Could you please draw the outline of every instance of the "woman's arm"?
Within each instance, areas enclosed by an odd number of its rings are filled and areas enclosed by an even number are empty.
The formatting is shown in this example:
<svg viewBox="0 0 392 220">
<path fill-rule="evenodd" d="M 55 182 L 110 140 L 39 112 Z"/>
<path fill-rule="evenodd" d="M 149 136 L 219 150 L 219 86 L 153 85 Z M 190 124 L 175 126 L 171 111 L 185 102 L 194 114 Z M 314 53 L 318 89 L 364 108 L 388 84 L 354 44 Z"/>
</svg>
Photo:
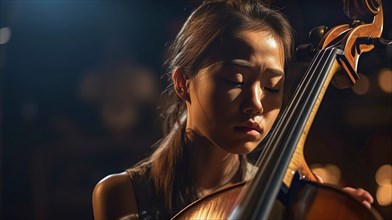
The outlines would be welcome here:
<svg viewBox="0 0 392 220">
<path fill-rule="evenodd" d="M 129 176 L 126 172 L 122 172 L 122 173 L 110 175 L 98 182 L 94 189 L 92 196 L 92 202 L 94 217 L 95 220 L 122 219 L 138 219 L 138 214 L 136 201 L 135 196 L 133 189 L 131 180 Z"/>
</svg>

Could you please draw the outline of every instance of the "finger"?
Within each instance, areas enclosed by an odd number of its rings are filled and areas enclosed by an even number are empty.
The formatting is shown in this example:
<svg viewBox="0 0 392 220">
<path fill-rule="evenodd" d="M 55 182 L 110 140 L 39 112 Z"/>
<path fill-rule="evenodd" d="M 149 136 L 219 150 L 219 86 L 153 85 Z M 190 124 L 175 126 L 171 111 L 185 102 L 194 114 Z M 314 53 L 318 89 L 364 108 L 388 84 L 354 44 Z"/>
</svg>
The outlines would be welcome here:
<svg viewBox="0 0 392 220">
<path fill-rule="evenodd" d="M 324 183 L 324 182 L 321 176 L 320 176 L 316 174 L 313 175 L 315 176 L 318 183 Z"/>
<path fill-rule="evenodd" d="M 374 200 L 371 194 L 367 191 L 363 189 L 359 188 L 357 191 L 358 194 L 360 198 L 361 198 L 365 201 L 369 202 L 370 204 L 374 202 Z"/>
<path fill-rule="evenodd" d="M 370 193 L 365 190 L 361 188 L 356 189 L 351 187 L 347 187 L 343 188 L 343 190 L 352 195 L 358 198 L 362 201 L 364 202 L 368 202 L 369 204 L 373 203 L 374 200 Z"/>
<path fill-rule="evenodd" d="M 362 205 L 363 204 L 368 208 L 370 209 L 371 207 L 371 203 L 370 203 L 366 201 L 362 201 Z"/>
</svg>

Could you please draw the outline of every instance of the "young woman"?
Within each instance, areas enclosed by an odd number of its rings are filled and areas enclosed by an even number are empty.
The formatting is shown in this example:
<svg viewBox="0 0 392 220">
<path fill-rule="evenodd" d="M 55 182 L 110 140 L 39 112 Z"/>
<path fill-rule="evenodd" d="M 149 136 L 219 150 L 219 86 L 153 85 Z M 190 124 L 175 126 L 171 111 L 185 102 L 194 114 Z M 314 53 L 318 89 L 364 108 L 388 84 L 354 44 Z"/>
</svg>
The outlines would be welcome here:
<svg viewBox="0 0 392 220">
<path fill-rule="evenodd" d="M 108 176 L 98 183 L 93 194 L 93 205 L 95 220 L 103 219 L 136 218 L 145 219 L 167 219 L 193 201 L 222 187 L 251 178 L 256 169 L 247 161 L 245 155 L 255 149 L 267 135 L 282 108 L 285 92 L 285 68 L 290 60 L 293 44 L 292 30 L 286 18 L 281 14 L 254 0 L 217 0 L 203 2 L 189 17 L 178 34 L 172 47 L 173 56 L 170 62 L 169 75 L 173 82 L 166 92 L 168 99 L 165 111 L 167 135 L 157 144 L 157 148 L 150 157 L 125 172 Z M 368 206 L 373 198 L 365 191 L 350 189 L 352 193 L 360 196 Z"/>
</svg>

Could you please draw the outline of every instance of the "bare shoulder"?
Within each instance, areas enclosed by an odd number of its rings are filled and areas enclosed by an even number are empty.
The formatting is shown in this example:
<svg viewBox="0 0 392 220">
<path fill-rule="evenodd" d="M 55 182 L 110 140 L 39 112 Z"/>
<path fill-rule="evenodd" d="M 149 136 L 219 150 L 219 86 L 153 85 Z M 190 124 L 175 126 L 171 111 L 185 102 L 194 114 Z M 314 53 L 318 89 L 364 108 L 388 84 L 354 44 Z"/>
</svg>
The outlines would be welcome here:
<svg viewBox="0 0 392 220">
<path fill-rule="evenodd" d="M 121 172 L 123 173 L 113 174 L 108 176 L 99 181 L 95 187 L 93 193 L 92 197 L 92 201 L 94 216 L 95 220 L 116 219 L 122 218 L 126 217 L 126 219 L 137 219 L 137 206 L 131 179 L 127 172 Z"/>
</svg>

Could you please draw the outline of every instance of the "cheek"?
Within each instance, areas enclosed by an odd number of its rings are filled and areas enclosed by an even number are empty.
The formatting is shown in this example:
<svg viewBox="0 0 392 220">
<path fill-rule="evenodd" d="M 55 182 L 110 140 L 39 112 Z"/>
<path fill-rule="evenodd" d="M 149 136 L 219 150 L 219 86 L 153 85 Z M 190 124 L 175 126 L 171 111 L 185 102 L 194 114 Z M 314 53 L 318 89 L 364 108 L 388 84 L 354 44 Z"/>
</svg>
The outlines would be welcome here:
<svg viewBox="0 0 392 220">
<path fill-rule="evenodd" d="M 277 118 L 278 114 L 279 116 L 280 109 L 275 109 L 271 111 L 266 114 L 267 121 L 269 122 L 268 125 L 269 123 L 269 127 L 271 127 L 273 123 L 274 123 Z"/>
<path fill-rule="evenodd" d="M 267 97 L 264 101 L 263 105 L 264 111 L 265 113 L 269 113 L 269 112 L 278 110 L 279 111 L 281 109 L 283 101 L 283 97 L 280 93 L 280 95 L 276 95 Z"/>
<path fill-rule="evenodd" d="M 228 101 L 230 98 L 222 92 L 221 88 L 212 80 L 208 79 L 209 80 L 201 80 L 194 82 L 191 86 L 190 94 L 191 98 L 191 103 L 188 110 L 191 112 L 192 117 L 194 117 L 194 124 L 195 122 L 199 128 L 200 124 L 203 127 L 211 127 L 215 125 L 220 119 L 224 113 L 227 106 Z"/>
<path fill-rule="evenodd" d="M 204 107 L 224 108 L 228 108 L 230 104 L 235 102 L 241 94 L 241 89 L 237 88 L 234 88 L 222 79 L 221 73 L 215 72 L 211 72 L 211 73 L 203 75 L 196 80 L 194 85 L 196 92 L 198 92 L 199 97 L 203 103 L 209 105 Z"/>
<path fill-rule="evenodd" d="M 266 120 L 267 118 L 268 127 L 270 128 L 277 118 L 278 115 L 281 109 L 282 103 L 282 97 L 280 96 L 276 96 L 278 97 L 271 97 L 267 100 L 265 101 L 268 101 L 268 105 L 264 104 L 264 113 Z"/>
<path fill-rule="evenodd" d="M 208 99 L 209 99 L 210 103 L 209 103 L 212 109 L 210 110 L 213 112 L 218 116 L 234 110 L 235 110 L 236 101 L 240 95 L 240 89 L 228 89 L 227 86 L 219 84 L 220 83 L 216 83 L 211 86 L 211 89 L 209 96 L 210 95 Z"/>
<path fill-rule="evenodd" d="M 191 119 L 187 120 L 192 122 L 189 125 L 191 129 L 208 138 L 213 143 L 219 146 L 230 146 L 230 144 L 225 142 L 228 139 L 226 134 L 230 126 L 228 126 L 231 122 L 235 107 L 232 102 L 235 100 L 236 94 L 224 89 L 218 84 L 212 83 L 213 81 L 202 83 L 201 81 L 197 86 L 193 88 L 191 95 L 191 103 L 188 107 Z"/>
</svg>

